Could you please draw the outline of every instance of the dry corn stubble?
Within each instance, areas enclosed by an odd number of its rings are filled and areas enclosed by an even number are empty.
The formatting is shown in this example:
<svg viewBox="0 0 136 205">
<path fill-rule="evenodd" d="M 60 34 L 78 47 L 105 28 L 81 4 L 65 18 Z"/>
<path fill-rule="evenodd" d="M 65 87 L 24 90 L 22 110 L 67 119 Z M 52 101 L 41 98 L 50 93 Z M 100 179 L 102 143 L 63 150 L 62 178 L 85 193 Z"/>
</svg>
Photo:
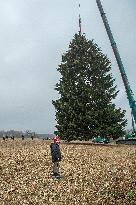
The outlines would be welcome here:
<svg viewBox="0 0 136 205">
<path fill-rule="evenodd" d="M 12 205 L 29 204 L 36 205 L 49 204 L 60 205 L 67 204 L 103 205 L 101 204 L 108 205 L 116 204 L 123 205 L 134 205 L 136 200 L 136 146 L 102 146 L 76 145 L 70 145 L 62 144 L 60 145 L 63 157 L 60 165 L 61 173 L 66 177 L 62 180 L 55 180 L 50 177 L 50 174 L 52 170 L 49 142 L 35 139 L 34 141 L 28 139 L 24 141 L 17 139 L 13 141 L 9 140 L 5 142 L 0 139 L 0 205 Z"/>
</svg>

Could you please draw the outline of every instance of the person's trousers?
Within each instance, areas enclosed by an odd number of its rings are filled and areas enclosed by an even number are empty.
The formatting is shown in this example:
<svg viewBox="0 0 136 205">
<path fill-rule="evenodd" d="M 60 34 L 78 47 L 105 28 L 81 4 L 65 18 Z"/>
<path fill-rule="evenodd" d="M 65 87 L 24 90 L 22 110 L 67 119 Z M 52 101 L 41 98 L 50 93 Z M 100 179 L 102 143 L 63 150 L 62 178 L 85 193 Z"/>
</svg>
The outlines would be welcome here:
<svg viewBox="0 0 136 205">
<path fill-rule="evenodd" d="M 59 162 L 54 162 L 53 165 L 53 173 L 55 173 L 59 174 Z"/>
</svg>

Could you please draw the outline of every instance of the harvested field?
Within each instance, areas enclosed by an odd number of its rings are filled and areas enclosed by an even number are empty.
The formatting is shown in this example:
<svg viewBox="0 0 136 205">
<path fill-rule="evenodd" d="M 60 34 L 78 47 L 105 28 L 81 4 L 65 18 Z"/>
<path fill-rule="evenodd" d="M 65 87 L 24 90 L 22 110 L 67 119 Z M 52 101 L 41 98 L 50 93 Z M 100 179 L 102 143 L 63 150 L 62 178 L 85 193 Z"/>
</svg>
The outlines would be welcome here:
<svg viewBox="0 0 136 205">
<path fill-rule="evenodd" d="M 66 177 L 62 180 L 51 179 L 50 174 L 52 170 L 51 165 L 52 167 L 50 152 L 49 142 L 36 139 L 32 141 L 28 139 L 23 141 L 19 139 L 12 141 L 11 140 L 5 141 L 0 140 L 0 205 L 25 205 L 29 204 L 34 205 L 50 204 L 57 205 L 112 205 L 112 204 L 119 205 L 136 205 L 136 146 L 121 145 L 111 146 L 100 146 L 72 144 L 62 144 L 60 145 L 63 157 L 61 164 L 61 173 Z"/>
</svg>

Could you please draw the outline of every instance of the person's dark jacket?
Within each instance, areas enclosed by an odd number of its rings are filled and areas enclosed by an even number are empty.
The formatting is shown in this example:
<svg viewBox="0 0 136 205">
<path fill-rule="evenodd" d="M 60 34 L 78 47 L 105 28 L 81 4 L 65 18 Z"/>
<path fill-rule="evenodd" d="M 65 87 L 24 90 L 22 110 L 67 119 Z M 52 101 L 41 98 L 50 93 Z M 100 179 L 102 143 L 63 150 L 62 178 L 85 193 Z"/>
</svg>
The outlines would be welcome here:
<svg viewBox="0 0 136 205">
<path fill-rule="evenodd" d="M 50 146 L 51 150 L 52 162 L 57 162 L 61 161 L 61 153 L 60 149 L 59 144 L 55 143 L 52 143 Z"/>
</svg>

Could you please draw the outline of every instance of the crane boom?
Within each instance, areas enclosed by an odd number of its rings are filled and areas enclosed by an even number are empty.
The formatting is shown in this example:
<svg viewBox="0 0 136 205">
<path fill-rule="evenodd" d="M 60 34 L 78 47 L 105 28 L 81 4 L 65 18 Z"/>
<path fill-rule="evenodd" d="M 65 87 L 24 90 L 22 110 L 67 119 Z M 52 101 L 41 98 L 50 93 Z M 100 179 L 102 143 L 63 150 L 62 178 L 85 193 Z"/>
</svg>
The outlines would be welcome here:
<svg viewBox="0 0 136 205">
<path fill-rule="evenodd" d="M 109 25 L 107 18 L 105 14 L 100 0 L 96 0 L 97 5 L 99 9 L 102 19 L 108 35 L 113 51 L 119 68 L 121 75 L 125 88 L 127 96 L 131 110 L 135 123 L 136 125 L 136 103 L 133 96 L 134 96 L 134 95 L 130 87 L 127 77 L 122 61 L 120 55 L 115 41 Z"/>
</svg>

